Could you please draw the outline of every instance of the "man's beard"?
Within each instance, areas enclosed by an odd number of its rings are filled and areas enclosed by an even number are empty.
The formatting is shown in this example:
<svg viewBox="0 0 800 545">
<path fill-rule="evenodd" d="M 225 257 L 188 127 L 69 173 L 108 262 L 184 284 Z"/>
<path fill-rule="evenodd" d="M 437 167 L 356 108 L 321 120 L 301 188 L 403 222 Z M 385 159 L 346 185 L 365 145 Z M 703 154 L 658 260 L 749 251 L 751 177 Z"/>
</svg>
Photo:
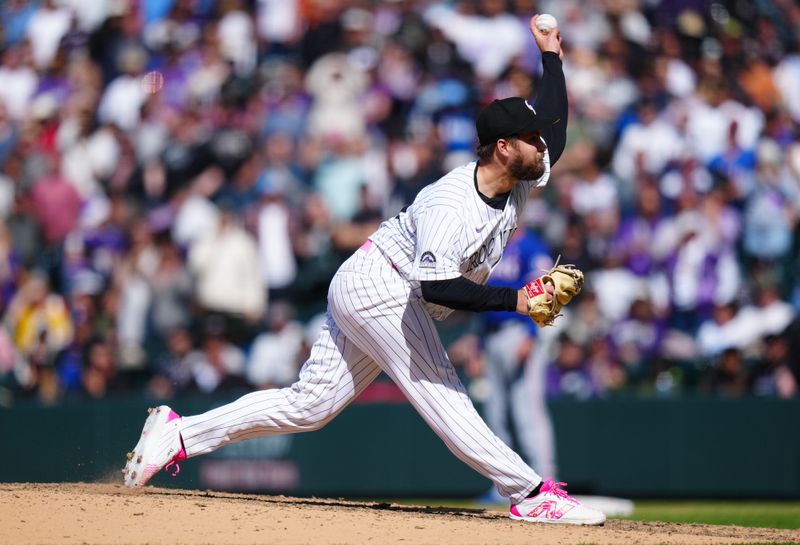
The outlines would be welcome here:
<svg viewBox="0 0 800 545">
<path fill-rule="evenodd" d="M 542 155 L 536 162 L 529 164 L 525 164 L 522 156 L 518 154 L 510 161 L 508 168 L 510 174 L 515 178 L 521 180 L 536 180 L 540 178 L 544 175 L 545 171 L 544 157 Z"/>
</svg>

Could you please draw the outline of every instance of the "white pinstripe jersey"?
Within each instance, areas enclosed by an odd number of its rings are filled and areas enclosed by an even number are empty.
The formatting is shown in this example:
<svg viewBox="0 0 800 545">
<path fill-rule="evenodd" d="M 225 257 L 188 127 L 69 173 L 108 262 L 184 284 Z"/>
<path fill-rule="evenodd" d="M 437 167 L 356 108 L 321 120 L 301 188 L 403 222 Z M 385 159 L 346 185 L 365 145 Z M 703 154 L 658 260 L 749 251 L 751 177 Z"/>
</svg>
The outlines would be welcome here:
<svg viewBox="0 0 800 545">
<path fill-rule="evenodd" d="M 452 279 L 461 275 L 476 283 L 485 284 L 494 268 L 501 259 L 504 248 L 516 229 L 518 217 L 532 189 L 546 185 L 550 172 L 549 153 L 545 152 L 545 174 L 536 181 L 522 181 L 514 186 L 503 210 L 490 207 L 477 192 L 475 181 L 477 163 L 473 162 L 455 169 L 421 191 L 411 205 L 397 216 L 383 222 L 370 239 L 393 264 L 396 269 L 411 285 L 413 295 L 421 297 L 420 281 Z M 452 313 L 451 309 L 426 302 L 426 309 L 434 319 L 442 320 Z"/>
</svg>

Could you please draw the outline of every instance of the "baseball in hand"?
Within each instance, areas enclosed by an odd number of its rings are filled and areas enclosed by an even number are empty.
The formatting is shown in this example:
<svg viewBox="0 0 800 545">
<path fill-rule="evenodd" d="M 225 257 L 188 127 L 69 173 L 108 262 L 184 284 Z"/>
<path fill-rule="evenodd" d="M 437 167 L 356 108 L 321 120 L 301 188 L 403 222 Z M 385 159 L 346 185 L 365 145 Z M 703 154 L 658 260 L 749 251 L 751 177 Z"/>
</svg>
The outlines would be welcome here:
<svg viewBox="0 0 800 545">
<path fill-rule="evenodd" d="M 155 94 L 164 86 L 164 75 L 159 71 L 151 71 L 142 76 L 141 86 L 143 91 L 147 94 Z"/>
<path fill-rule="evenodd" d="M 552 15 L 548 14 L 540 14 L 536 20 L 536 27 L 542 32 L 546 34 L 547 33 L 554 28 L 556 28 L 558 25 L 556 18 Z"/>
</svg>

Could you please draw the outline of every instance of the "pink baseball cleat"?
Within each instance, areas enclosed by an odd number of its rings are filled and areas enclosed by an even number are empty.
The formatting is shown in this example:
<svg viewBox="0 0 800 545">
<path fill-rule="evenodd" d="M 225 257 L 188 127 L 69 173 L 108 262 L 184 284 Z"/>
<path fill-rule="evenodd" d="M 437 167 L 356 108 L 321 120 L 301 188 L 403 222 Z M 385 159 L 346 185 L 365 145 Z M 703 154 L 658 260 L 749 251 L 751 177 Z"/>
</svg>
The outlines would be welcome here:
<svg viewBox="0 0 800 545">
<path fill-rule="evenodd" d="M 131 487 L 143 486 L 157 473 L 163 469 L 167 469 L 174 464 L 176 469 L 172 476 L 176 475 L 180 470 L 179 462 L 186 459 L 186 455 L 179 432 L 180 416 L 167 406 L 163 405 L 156 408 L 148 409 L 149 416 L 146 420 L 139 440 L 133 451 L 128 453 L 126 467 L 122 470 L 125 485 Z"/>
<path fill-rule="evenodd" d="M 509 515 L 511 519 L 535 522 L 557 524 L 592 525 L 603 525 L 606 519 L 605 514 L 597 510 L 584 506 L 577 500 L 568 495 L 560 486 L 566 486 L 566 483 L 557 483 L 548 478 L 542 485 L 539 494 L 531 498 L 527 498 L 520 503 L 511 505 Z"/>
</svg>

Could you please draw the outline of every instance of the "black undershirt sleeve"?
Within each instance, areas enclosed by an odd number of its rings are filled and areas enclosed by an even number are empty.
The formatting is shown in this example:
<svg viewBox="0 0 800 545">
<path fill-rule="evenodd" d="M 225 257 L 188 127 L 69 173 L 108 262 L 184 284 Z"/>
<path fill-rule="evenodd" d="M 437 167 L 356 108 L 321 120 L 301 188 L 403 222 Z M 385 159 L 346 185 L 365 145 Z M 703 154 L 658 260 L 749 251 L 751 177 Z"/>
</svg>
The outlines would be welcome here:
<svg viewBox="0 0 800 545">
<path fill-rule="evenodd" d="M 517 290 L 510 288 L 487 286 L 475 283 L 462 276 L 451 279 L 421 282 L 422 295 L 425 301 L 456 310 L 477 311 L 516 311 L 517 305 Z"/>
<path fill-rule="evenodd" d="M 422 297 L 428 302 L 444 306 L 455 310 L 478 311 L 516 311 L 517 299 L 517 289 L 480 285 L 460 276 L 453 279 L 421 282 Z M 548 147 L 551 166 L 555 164 L 565 149 L 568 112 L 567 94 L 561 59 L 553 52 L 542 53 L 543 71 L 539 92 L 535 104 L 535 109 L 550 117 L 558 117 L 558 122 L 542 131 L 542 136 Z"/>
<path fill-rule="evenodd" d="M 551 166 L 555 164 L 565 149 L 566 141 L 566 133 L 568 117 L 568 106 L 566 86 L 561 60 L 555 52 L 546 52 L 542 53 L 543 73 L 535 105 L 536 111 L 541 112 L 549 117 L 558 118 L 558 122 L 553 125 L 542 130 L 542 137 L 548 147 Z"/>
</svg>

